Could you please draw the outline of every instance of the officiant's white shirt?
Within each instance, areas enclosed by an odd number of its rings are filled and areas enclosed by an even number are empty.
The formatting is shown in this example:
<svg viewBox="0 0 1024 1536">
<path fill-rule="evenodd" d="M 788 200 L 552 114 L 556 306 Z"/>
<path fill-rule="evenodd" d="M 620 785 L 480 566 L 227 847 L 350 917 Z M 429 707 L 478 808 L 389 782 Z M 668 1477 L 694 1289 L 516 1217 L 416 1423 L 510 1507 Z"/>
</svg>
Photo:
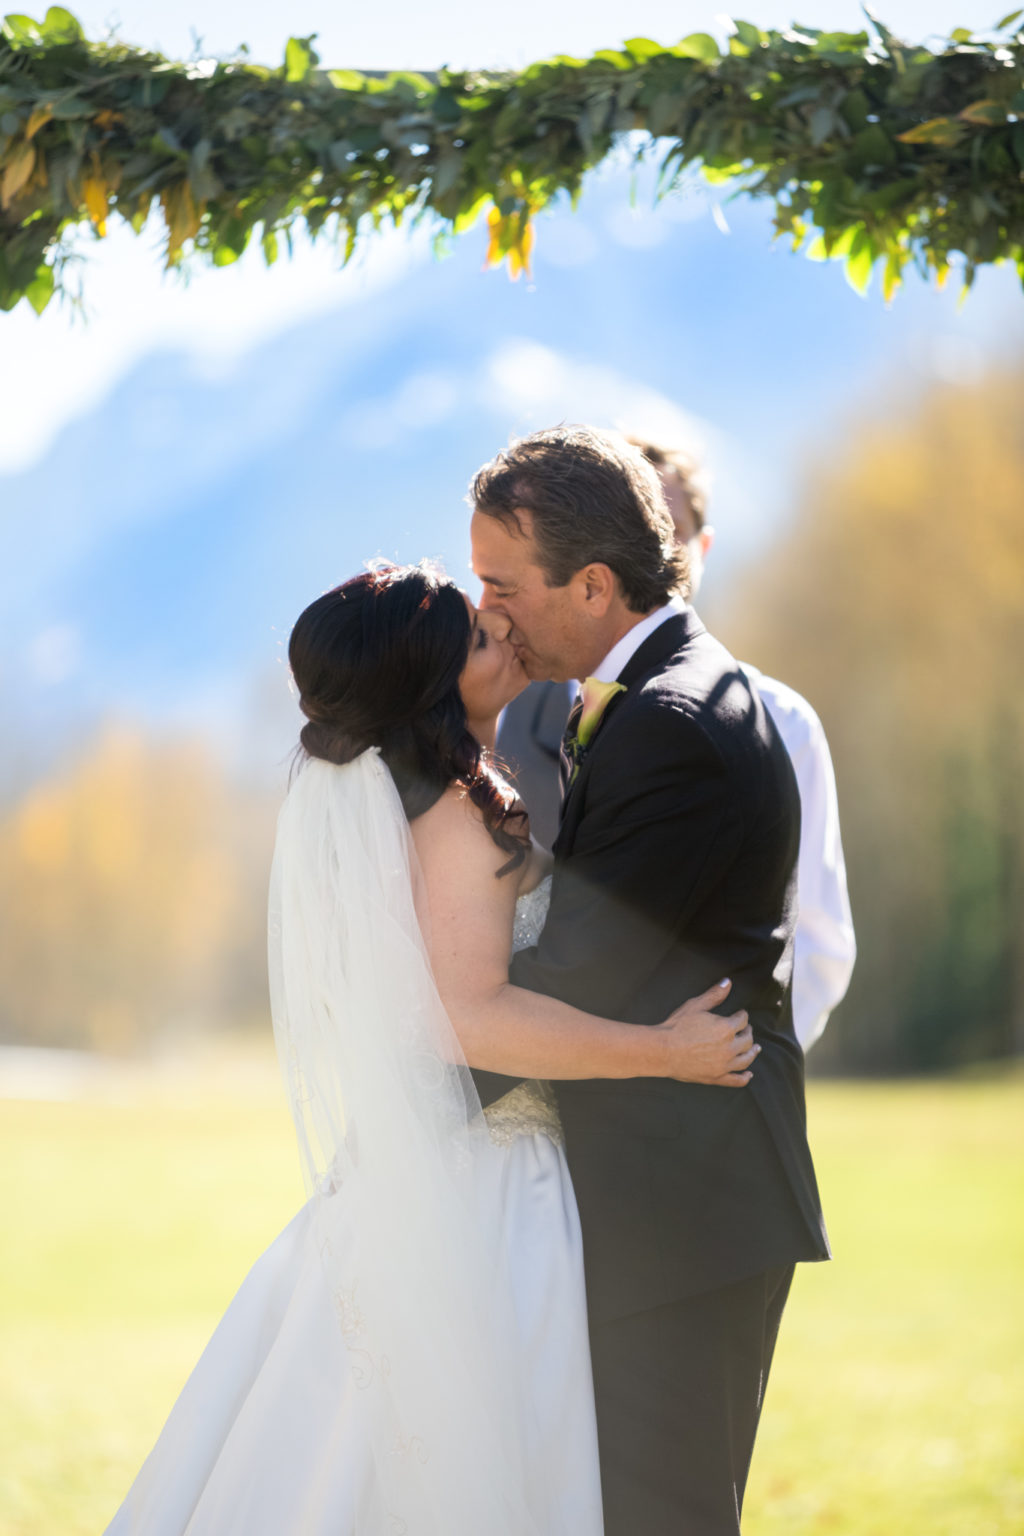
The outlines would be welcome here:
<svg viewBox="0 0 1024 1536">
<path fill-rule="evenodd" d="M 810 704 L 797 692 L 746 663 L 739 665 L 757 690 L 784 743 L 794 767 L 801 804 L 801 827 L 798 858 L 798 919 L 795 936 L 793 988 L 794 1028 L 802 1048 L 807 1051 L 822 1034 L 830 1013 L 846 994 L 857 954 L 841 839 L 835 775 L 823 726 Z M 686 610 L 688 604 L 675 597 L 640 621 L 617 642 L 592 675 L 602 682 L 615 681 L 644 641 L 667 619 Z"/>
</svg>

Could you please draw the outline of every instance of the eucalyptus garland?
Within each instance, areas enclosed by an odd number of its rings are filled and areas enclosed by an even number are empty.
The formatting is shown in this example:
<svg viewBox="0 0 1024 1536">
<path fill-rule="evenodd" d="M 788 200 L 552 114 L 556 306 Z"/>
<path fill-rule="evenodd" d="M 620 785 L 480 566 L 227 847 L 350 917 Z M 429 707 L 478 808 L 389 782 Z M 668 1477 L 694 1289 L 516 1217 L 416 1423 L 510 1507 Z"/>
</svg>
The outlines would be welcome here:
<svg viewBox="0 0 1024 1536">
<path fill-rule="evenodd" d="M 940 49 L 906 44 L 873 18 L 871 32 L 827 32 L 799 26 L 779 33 L 737 20 L 724 52 L 712 36 L 696 32 L 670 48 L 639 37 L 585 59 L 560 56 L 512 74 L 462 72 L 369 74 L 321 67 L 311 38 L 290 38 L 281 67 L 262 67 L 246 57 L 178 63 L 112 39 L 89 42 L 71 12 L 52 6 L 42 21 L 9 14 L 0 33 L 0 308 L 9 309 L 24 296 L 40 312 L 63 282 L 67 231 L 85 223 L 101 238 L 115 215 L 140 232 L 155 205 L 163 212 L 168 265 L 197 255 L 221 266 L 235 261 L 255 236 L 272 263 L 297 221 L 340 240 L 344 259 L 381 222 L 431 218 L 439 232 L 464 230 L 487 214 L 491 262 L 507 261 L 513 277 L 529 265 L 536 214 L 562 193 L 577 199 L 586 173 L 620 144 L 662 159 L 661 196 L 694 174 L 774 202 L 776 230 L 816 259 L 839 259 L 860 292 L 880 262 L 884 295 L 892 297 L 909 262 L 941 282 L 955 261 L 969 287 L 978 266 L 1011 260 L 1024 278 L 1024 13 L 1015 11 L 984 36 L 958 28 Z"/>
</svg>

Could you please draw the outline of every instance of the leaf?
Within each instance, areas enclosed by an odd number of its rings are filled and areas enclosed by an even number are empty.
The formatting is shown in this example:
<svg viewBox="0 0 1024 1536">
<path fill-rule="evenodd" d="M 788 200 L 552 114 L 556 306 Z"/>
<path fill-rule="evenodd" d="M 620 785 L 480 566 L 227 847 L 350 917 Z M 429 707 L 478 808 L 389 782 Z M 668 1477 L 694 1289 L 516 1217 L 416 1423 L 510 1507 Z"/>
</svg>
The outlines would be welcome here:
<svg viewBox="0 0 1024 1536">
<path fill-rule="evenodd" d="M 107 186 L 101 176 L 89 176 L 84 179 L 82 189 L 82 197 L 98 235 L 102 238 L 106 233 L 106 221 L 108 213 L 108 201 Z"/>
<path fill-rule="evenodd" d="M 1009 27 L 1024 15 L 1024 9 L 1018 9 L 1006 15 L 997 22 L 995 30 L 1003 30 Z"/>
<path fill-rule="evenodd" d="M 68 10 L 62 7 L 53 6 L 48 8 L 41 27 L 43 37 L 50 43 L 67 43 L 81 41 L 84 35 L 81 25 L 75 16 Z"/>
<path fill-rule="evenodd" d="M 836 127 L 836 117 L 831 107 L 825 106 L 819 106 L 812 112 L 810 120 L 810 130 L 812 146 L 819 147 L 834 131 Z"/>
<path fill-rule="evenodd" d="M 752 51 L 761 47 L 767 40 L 766 36 L 759 27 L 749 22 L 733 18 L 733 23 L 739 40 Z"/>
<path fill-rule="evenodd" d="M 53 119 L 52 108 L 38 108 L 30 115 L 25 131 L 25 141 L 30 141 L 41 127 Z"/>
<path fill-rule="evenodd" d="M 944 147 L 951 147 L 959 141 L 965 131 L 957 121 L 948 117 L 939 117 L 924 122 L 897 136 L 899 142 L 917 144 L 932 144 Z"/>
<path fill-rule="evenodd" d="M 315 57 L 311 45 L 311 39 L 288 38 L 285 50 L 285 80 L 290 83 L 298 83 L 305 79 L 312 67 Z"/>
<path fill-rule="evenodd" d="M 998 126 L 1006 121 L 1006 111 L 1003 105 L 997 101 L 990 98 L 986 98 L 971 103 L 959 112 L 958 116 L 961 120 L 986 126 Z"/>
<path fill-rule="evenodd" d="M 720 56 L 717 42 L 710 34 L 697 32 L 689 35 L 680 41 L 671 51 L 682 57 L 687 57 L 707 62 L 719 61 Z"/>
<path fill-rule="evenodd" d="M 361 92 L 365 90 L 366 83 L 366 77 L 358 71 L 351 69 L 333 69 L 327 72 L 327 77 L 338 90 Z"/>
<path fill-rule="evenodd" d="M 972 34 L 970 29 L 960 27 L 953 30 L 951 34 L 951 40 L 956 43 L 961 44 L 969 44 L 972 40 Z"/>
<path fill-rule="evenodd" d="M 845 275 L 850 285 L 861 297 L 865 296 L 870 282 L 875 256 L 874 245 L 862 229 L 853 242 L 850 254 L 847 258 L 845 266 Z"/>
<path fill-rule="evenodd" d="M 636 37 L 625 40 L 624 47 L 638 63 L 644 63 L 656 55 L 663 54 L 666 50 L 662 45 L 650 39 L 642 37 Z"/>
<path fill-rule="evenodd" d="M 868 97 L 863 90 L 857 88 L 846 93 L 840 106 L 840 112 L 850 128 L 854 130 L 861 130 L 868 126 L 867 119 L 870 108 Z"/>
<path fill-rule="evenodd" d="M 18 146 L 7 160 L 0 185 L 0 209 L 6 211 L 14 199 L 29 180 L 35 167 L 36 159 L 36 151 L 34 145 L 23 143 Z"/>
<path fill-rule="evenodd" d="M 53 296 L 55 285 L 53 267 L 44 264 L 37 268 L 33 280 L 26 286 L 24 294 L 37 315 L 41 314 Z"/>
<path fill-rule="evenodd" d="M 884 269 L 882 284 L 884 302 L 889 305 L 902 281 L 902 261 L 899 255 L 892 253 L 887 257 Z"/>
<path fill-rule="evenodd" d="M 11 13 L 4 17 L 2 27 L 3 34 L 12 42 L 19 43 L 38 42 L 40 38 L 40 29 L 33 17 L 20 13 Z"/>
</svg>

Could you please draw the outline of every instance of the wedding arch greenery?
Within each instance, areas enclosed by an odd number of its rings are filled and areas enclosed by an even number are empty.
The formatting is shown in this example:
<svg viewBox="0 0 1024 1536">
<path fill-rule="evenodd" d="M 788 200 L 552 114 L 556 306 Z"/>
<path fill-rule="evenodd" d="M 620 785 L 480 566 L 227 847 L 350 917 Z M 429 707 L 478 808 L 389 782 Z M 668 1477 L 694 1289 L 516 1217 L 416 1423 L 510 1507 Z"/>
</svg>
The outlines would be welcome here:
<svg viewBox="0 0 1024 1536">
<path fill-rule="evenodd" d="M 9 309 L 23 296 L 40 312 L 65 280 L 66 232 L 88 223 L 100 238 L 115 214 L 140 232 L 154 204 L 162 210 L 170 266 L 196 254 L 222 266 L 235 261 L 255 235 L 269 264 L 296 225 L 339 238 L 345 260 L 365 234 L 385 221 L 431 218 L 439 232 L 460 232 L 488 214 L 491 262 L 507 261 L 514 277 L 529 264 L 536 214 L 562 193 L 577 198 L 586 172 L 623 144 L 631 154 L 661 156 L 660 194 L 697 175 L 775 202 L 775 228 L 816 259 L 842 259 L 849 280 L 862 292 L 880 261 L 884 294 L 892 297 L 909 262 L 941 282 L 955 258 L 968 287 L 980 265 L 1011 260 L 1024 275 L 1024 9 L 1006 16 L 984 36 L 960 28 L 940 47 L 906 44 L 872 17 L 870 32 L 826 32 L 799 25 L 779 33 L 737 20 L 724 52 L 710 34 L 694 33 L 671 48 L 637 37 L 585 59 L 558 56 L 513 74 L 462 72 L 372 74 L 321 68 L 311 38 L 290 38 L 281 67 L 255 65 L 244 51 L 232 59 L 175 62 L 116 40 L 88 41 L 71 12 L 51 6 L 43 20 L 7 15 L 0 36 L 0 308 Z"/>
</svg>

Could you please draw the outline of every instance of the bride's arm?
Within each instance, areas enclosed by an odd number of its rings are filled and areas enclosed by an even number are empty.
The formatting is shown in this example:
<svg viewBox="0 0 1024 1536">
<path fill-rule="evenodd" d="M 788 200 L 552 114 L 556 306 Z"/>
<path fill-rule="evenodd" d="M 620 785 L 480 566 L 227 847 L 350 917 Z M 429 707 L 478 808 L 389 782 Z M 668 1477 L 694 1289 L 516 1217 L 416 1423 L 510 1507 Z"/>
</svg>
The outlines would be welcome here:
<svg viewBox="0 0 1024 1536">
<path fill-rule="evenodd" d="M 512 986 L 507 977 L 514 909 L 519 884 L 516 873 L 496 877 L 507 856 L 494 845 L 479 813 L 458 790 L 449 790 L 432 809 L 412 823 L 413 837 L 424 878 L 430 913 L 430 956 L 440 994 L 470 1066 L 518 1078 L 584 1079 L 589 1078 L 670 1077 L 684 1081 L 742 1088 L 750 1079 L 749 1067 L 757 1055 L 744 1012 L 725 1018 L 709 1011 L 726 1001 L 728 982 L 683 1005 L 665 1024 L 645 1027 L 609 1020 L 579 1010 L 554 998 Z"/>
</svg>

